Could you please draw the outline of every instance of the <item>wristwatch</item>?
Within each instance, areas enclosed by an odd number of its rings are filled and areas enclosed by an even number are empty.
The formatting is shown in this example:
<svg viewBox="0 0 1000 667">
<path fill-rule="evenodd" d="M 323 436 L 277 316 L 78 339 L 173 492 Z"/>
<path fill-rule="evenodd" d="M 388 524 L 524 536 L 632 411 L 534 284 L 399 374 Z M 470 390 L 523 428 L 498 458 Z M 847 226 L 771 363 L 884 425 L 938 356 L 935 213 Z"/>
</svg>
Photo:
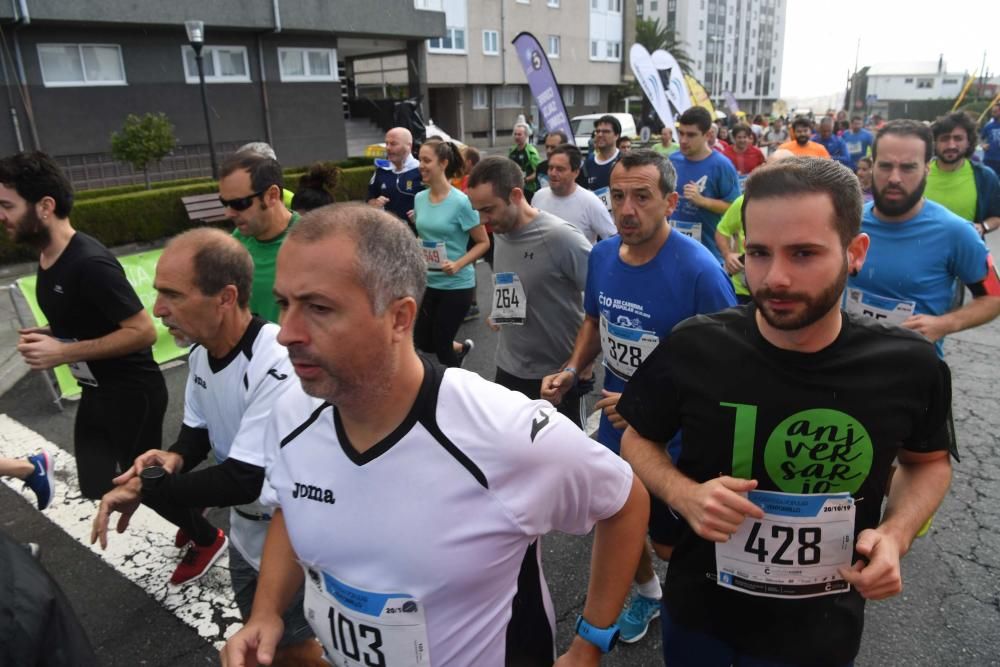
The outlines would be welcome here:
<svg viewBox="0 0 1000 667">
<path fill-rule="evenodd" d="M 575 631 L 583 639 L 600 649 L 602 653 L 608 653 L 614 648 L 618 641 L 620 633 L 619 627 L 615 624 L 605 628 L 597 628 L 586 621 L 582 615 L 578 615 Z"/>
<path fill-rule="evenodd" d="M 141 471 L 140 476 L 143 491 L 147 491 L 152 489 L 159 485 L 166 476 L 167 473 L 164 467 L 157 465 L 152 465 L 145 468 Z"/>
</svg>

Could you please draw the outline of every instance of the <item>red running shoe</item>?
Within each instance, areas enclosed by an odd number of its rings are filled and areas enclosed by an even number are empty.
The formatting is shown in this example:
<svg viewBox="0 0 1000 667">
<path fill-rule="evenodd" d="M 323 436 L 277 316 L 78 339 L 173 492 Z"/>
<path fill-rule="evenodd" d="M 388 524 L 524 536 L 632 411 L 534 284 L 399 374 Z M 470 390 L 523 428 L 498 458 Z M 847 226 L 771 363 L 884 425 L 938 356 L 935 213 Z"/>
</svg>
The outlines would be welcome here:
<svg viewBox="0 0 1000 667">
<path fill-rule="evenodd" d="M 228 544 L 228 539 L 222 530 L 218 529 L 216 540 L 210 546 L 199 546 L 195 544 L 191 544 L 169 580 L 172 585 L 179 585 L 196 580 L 204 575 L 209 569 L 223 554 Z"/>
</svg>

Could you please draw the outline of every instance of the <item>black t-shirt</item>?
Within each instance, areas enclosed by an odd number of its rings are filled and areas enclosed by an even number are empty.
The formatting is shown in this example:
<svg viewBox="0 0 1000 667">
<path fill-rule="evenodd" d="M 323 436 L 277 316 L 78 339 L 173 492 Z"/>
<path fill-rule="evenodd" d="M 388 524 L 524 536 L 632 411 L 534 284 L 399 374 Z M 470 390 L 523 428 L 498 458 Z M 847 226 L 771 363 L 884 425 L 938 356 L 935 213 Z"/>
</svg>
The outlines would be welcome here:
<svg viewBox="0 0 1000 667">
<path fill-rule="evenodd" d="M 105 336 L 120 328 L 119 323 L 133 316 L 144 308 L 126 277 L 124 270 L 112 253 L 93 237 L 77 231 L 54 264 L 47 269 L 39 268 L 37 276 L 36 297 L 55 337 L 64 340 L 90 340 Z M 154 380 L 160 371 L 153 359 L 150 347 L 123 356 L 86 362 L 100 388 L 136 386 Z"/>
<path fill-rule="evenodd" d="M 760 336 L 753 304 L 682 321 L 633 375 L 618 405 L 618 411 L 640 435 L 657 442 L 667 442 L 680 429 L 682 442 L 677 469 L 699 483 L 749 467 L 761 490 L 795 493 L 851 493 L 856 502 L 855 533 L 878 525 L 891 463 L 900 447 L 917 452 L 955 449 L 950 417 L 951 390 L 949 369 L 936 355 L 933 345 L 913 332 L 846 315 L 838 338 L 824 350 L 810 354 L 780 350 Z M 699 537 L 685 524 L 671 559 L 666 582 L 666 600 L 673 619 L 683 625 L 708 632 L 751 655 L 799 664 L 844 664 L 856 656 L 862 635 L 864 601 L 856 591 L 811 598 L 789 600 L 755 596 L 716 585 L 715 544 Z"/>
</svg>

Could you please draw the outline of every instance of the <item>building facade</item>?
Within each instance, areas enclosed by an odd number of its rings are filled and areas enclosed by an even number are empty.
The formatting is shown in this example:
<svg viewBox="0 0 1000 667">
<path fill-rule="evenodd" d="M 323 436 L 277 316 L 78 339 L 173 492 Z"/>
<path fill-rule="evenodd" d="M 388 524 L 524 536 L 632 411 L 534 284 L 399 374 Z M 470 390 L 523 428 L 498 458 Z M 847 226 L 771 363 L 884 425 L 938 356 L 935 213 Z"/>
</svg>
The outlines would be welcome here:
<svg viewBox="0 0 1000 667">
<path fill-rule="evenodd" d="M 705 87 L 717 105 L 724 103 L 726 93 L 732 93 L 742 110 L 748 113 L 767 113 L 781 94 L 780 90 L 787 0 L 636 0 L 636 11 L 639 18 L 660 20 L 662 25 L 673 26 L 693 62 L 693 74 Z"/>
</svg>

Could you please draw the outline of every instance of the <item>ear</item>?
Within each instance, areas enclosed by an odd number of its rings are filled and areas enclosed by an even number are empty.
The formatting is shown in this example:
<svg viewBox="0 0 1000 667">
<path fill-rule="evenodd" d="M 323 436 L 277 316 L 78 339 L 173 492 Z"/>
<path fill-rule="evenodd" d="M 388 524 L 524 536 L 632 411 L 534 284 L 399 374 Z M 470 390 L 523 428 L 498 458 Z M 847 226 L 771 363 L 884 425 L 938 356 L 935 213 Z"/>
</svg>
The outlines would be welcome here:
<svg viewBox="0 0 1000 667">
<path fill-rule="evenodd" d="M 55 200 L 50 196 L 43 196 L 39 201 L 35 203 L 36 212 L 44 221 L 49 215 L 54 215 L 54 211 L 56 206 Z"/>
<path fill-rule="evenodd" d="M 851 240 L 847 248 L 847 254 L 848 270 L 852 275 L 856 275 L 861 269 L 865 261 L 870 244 L 870 239 L 868 235 L 864 233 L 860 233 Z"/>
<path fill-rule="evenodd" d="M 276 184 L 272 184 L 267 190 L 264 195 L 264 199 L 268 206 L 274 205 L 275 203 L 283 206 L 283 193 L 282 188 Z"/>
<path fill-rule="evenodd" d="M 219 293 L 220 305 L 225 307 L 234 309 L 238 307 L 238 291 L 236 285 L 226 285 Z"/>
<path fill-rule="evenodd" d="M 510 202 L 520 206 L 521 202 L 525 199 L 524 191 L 520 188 L 514 187 L 511 191 L 509 196 Z"/>
<path fill-rule="evenodd" d="M 412 340 L 414 326 L 416 321 L 418 311 L 417 302 L 411 297 L 403 297 L 396 300 L 389 305 L 385 314 L 391 324 L 392 330 L 392 342 L 397 343 L 406 340 Z"/>
</svg>

